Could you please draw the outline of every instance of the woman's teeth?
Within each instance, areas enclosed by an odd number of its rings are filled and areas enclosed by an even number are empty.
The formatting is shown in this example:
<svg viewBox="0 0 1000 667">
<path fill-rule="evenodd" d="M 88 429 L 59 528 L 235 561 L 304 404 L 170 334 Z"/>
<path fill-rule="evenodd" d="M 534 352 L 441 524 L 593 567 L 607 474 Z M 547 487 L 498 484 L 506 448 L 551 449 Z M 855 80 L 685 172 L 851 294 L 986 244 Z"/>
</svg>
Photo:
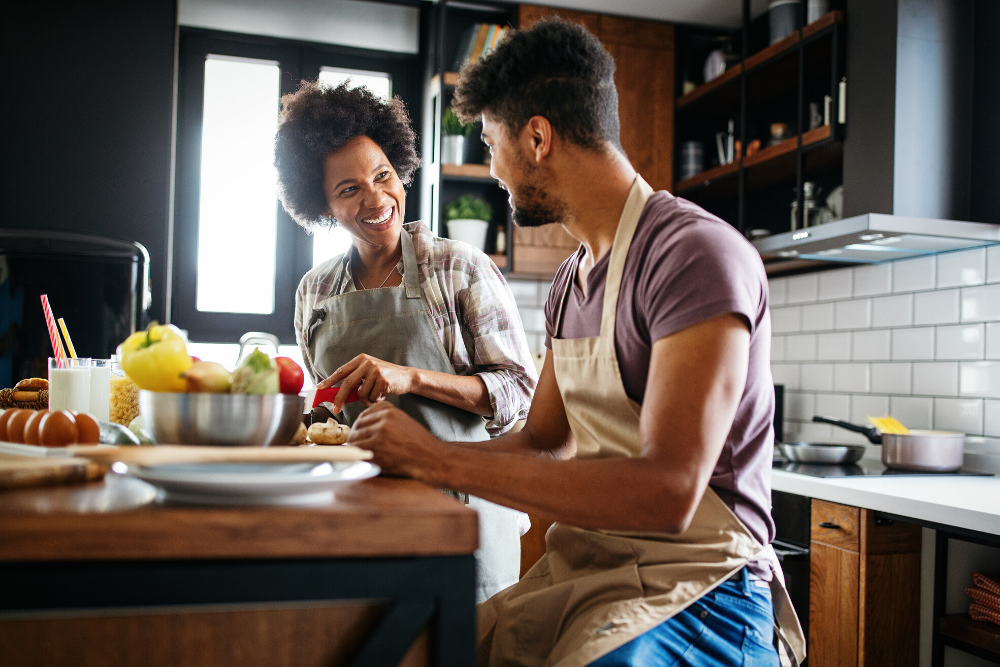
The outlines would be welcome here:
<svg viewBox="0 0 1000 667">
<path fill-rule="evenodd" d="M 364 220 L 365 224 L 376 225 L 381 224 L 387 221 L 391 217 L 393 209 L 389 208 L 383 215 L 376 219 L 372 219 Z"/>
</svg>

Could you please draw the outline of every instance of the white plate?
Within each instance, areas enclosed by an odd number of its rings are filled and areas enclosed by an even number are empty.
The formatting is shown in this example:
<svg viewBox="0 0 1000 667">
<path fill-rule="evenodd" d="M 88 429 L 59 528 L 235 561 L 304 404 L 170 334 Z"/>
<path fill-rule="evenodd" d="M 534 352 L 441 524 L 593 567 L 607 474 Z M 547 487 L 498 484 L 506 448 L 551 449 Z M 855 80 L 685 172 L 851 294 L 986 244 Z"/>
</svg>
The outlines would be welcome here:
<svg viewBox="0 0 1000 667">
<path fill-rule="evenodd" d="M 163 490 L 170 501 L 193 504 L 274 505 L 296 505 L 325 503 L 330 501 L 336 488 L 359 480 L 378 476 L 381 468 L 368 462 L 307 463 L 228 463 L 224 464 L 184 463 L 142 467 L 117 464 L 113 469 L 139 478 Z"/>
<path fill-rule="evenodd" d="M 15 443 L 0 442 L 0 452 L 14 454 L 43 457 L 67 457 L 72 456 L 69 449 L 65 447 L 47 447 Z M 101 447 L 113 447 L 113 445 L 97 445 Z"/>
</svg>

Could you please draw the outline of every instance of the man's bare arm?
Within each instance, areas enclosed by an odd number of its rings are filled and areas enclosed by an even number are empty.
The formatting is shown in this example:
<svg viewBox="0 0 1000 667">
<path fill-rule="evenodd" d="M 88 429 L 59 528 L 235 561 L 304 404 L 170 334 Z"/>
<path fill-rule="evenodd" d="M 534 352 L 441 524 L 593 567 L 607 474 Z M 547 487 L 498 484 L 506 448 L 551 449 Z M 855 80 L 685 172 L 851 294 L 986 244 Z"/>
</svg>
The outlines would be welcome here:
<svg viewBox="0 0 1000 667">
<path fill-rule="evenodd" d="M 696 325 L 654 343 L 640 423 L 641 454 L 638 458 L 557 461 L 550 458 L 523 455 L 530 450 L 545 450 L 545 444 L 511 435 L 513 448 L 495 440 L 506 452 L 440 442 L 392 406 L 375 406 L 364 413 L 352 430 L 351 443 L 375 451 L 375 460 L 389 472 L 415 477 L 432 485 L 464 491 L 499 504 L 585 528 L 679 532 L 687 527 L 700 501 L 730 429 L 745 384 L 749 352 L 749 330 L 744 320 L 735 315 L 722 315 Z M 529 438 L 545 438 L 550 425 L 566 418 L 563 409 L 554 414 L 555 405 L 550 401 L 532 407 L 528 420 Z M 549 367 L 548 384 L 555 384 Z"/>
</svg>

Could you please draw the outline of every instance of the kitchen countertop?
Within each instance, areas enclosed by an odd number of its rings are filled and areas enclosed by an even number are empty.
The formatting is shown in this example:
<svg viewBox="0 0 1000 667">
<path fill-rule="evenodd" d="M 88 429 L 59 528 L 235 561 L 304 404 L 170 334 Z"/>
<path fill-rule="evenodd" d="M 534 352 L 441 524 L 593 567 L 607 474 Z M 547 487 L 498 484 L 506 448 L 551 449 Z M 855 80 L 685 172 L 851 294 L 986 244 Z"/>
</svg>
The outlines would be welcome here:
<svg viewBox="0 0 1000 667">
<path fill-rule="evenodd" d="M 1000 534 L 1000 477 L 944 476 L 819 478 L 781 470 L 772 470 L 772 486 L 773 490 L 874 510 L 927 522 L 957 527 L 996 535 Z"/>
</svg>

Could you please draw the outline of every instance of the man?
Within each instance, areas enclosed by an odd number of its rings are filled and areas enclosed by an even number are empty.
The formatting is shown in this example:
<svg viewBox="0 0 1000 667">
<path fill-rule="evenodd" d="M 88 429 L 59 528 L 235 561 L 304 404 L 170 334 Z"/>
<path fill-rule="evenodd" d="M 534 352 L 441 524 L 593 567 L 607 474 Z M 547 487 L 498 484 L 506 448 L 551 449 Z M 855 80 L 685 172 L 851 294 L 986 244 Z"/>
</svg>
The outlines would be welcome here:
<svg viewBox="0 0 1000 667">
<path fill-rule="evenodd" d="M 548 354 L 524 430 L 483 444 L 440 442 L 390 405 L 369 408 L 355 424 L 350 443 L 370 449 L 386 472 L 410 476 L 436 486 L 455 489 L 556 521 L 546 536 L 547 553 L 520 581 L 480 606 L 480 662 L 492 665 L 777 665 L 773 604 L 790 646 L 801 660 L 804 642 L 781 583 L 780 569 L 769 544 L 775 530 L 769 514 L 773 405 L 766 275 L 755 251 L 734 229 L 691 203 L 651 189 L 634 170 L 620 147 L 613 60 L 594 37 L 577 25 L 555 20 L 512 35 L 489 57 L 464 71 L 455 93 L 455 108 L 464 119 L 483 118 L 483 138 L 492 152 L 492 173 L 509 193 L 515 222 L 523 227 L 559 223 L 582 244 L 557 272 L 546 308 Z"/>
</svg>

